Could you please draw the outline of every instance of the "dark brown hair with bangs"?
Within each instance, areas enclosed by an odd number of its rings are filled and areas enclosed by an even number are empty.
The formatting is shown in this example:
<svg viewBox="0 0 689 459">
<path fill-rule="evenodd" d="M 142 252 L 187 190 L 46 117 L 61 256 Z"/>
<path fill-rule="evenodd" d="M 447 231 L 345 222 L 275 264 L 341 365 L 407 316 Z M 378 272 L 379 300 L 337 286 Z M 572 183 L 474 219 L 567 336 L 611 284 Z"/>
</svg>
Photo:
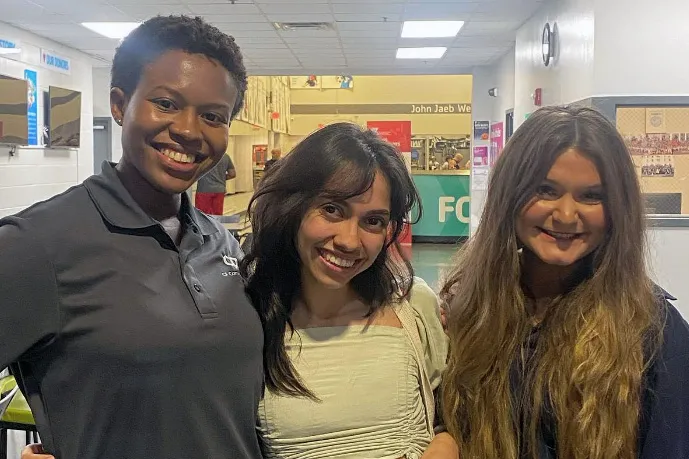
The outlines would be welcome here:
<svg viewBox="0 0 689 459">
<path fill-rule="evenodd" d="M 280 160 L 266 173 L 249 205 L 249 216 L 252 223 L 253 239 L 248 253 L 241 264 L 241 271 L 247 282 L 247 290 L 261 318 L 264 329 L 264 368 L 266 384 L 269 390 L 286 395 L 314 397 L 304 385 L 289 359 L 285 350 L 284 335 L 288 330 L 293 331 L 291 320 L 293 301 L 301 288 L 301 264 L 296 245 L 297 234 L 304 217 L 319 197 L 339 202 L 357 196 L 370 189 L 378 172 L 387 180 L 391 196 L 389 238 L 370 268 L 356 276 L 352 281 L 352 287 L 370 307 L 370 313 L 387 304 L 408 295 L 413 276 L 411 263 L 391 254 L 400 252 L 397 240 L 412 208 L 419 206 L 419 210 L 415 214 L 420 215 L 420 198 L 402 157 L 392 145 L 382 140 L 376 133 L 351 123 L 334 123 L 314 132 L 297 145 L 286 157 Z"/>
</svg>

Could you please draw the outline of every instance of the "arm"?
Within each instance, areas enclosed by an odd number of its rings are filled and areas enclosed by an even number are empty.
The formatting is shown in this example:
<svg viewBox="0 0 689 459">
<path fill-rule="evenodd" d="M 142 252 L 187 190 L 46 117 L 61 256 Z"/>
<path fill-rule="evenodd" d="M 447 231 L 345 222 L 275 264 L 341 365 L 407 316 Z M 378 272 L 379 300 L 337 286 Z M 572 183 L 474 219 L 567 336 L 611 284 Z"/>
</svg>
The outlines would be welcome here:
<svg viewBox="0 0 689 459">
<path fill-rule="evenodd" d="M 233 163 L 230 157 L 228 155 L 227 157 L 228 163 L 226 171 L 226 180 L 230 180 L 235 178 L 236 176 L 236 171 Z"/>
<path fill-rule="evenodd" d="M 21 455 L 21 459 L 56 459 L 52 455 L 46 454 L 43 449 L 42 444 L 32 444 L 27 446 L 22 450 Z"/>
<path fill-rule="evenodd" d="M 457 443 L 448 433 L 444 432 L 435 436 L 429 446 L 423 454 L 421 459 L 459 459 L 459 449 Z M 38 459 L 36 458 L 26 458 L 22 457 L 22 459 Z"/>
<path fill-rule="evenodd" d="M 226 170 L 226 180 L 230 180 L 235 178 L 236 176 L 236 170 L 233 168 Z"/>
<path fill-rule="evenodd" d="M 653 459 L 662 457 L 673 458 L 689 458 L 689 326 L 676 309 L 668 303 L 667 306 L 668 312 L 662 346 L 655 362 L 650 369 L 644 392 L 644 401 L 639 432 L 642 439 L 639 454 L 639 459 Z"/>
<path fill-rule="evenodd" d="M 31 226 L 26 220 L 14 216 L 0 221 L 0 316 L 0 369 L 4 368 L 20 359 L 22 355 L 40 343 L 46 343 L 57 334 L 59 327 L 59 316 L 57 290 L 54 271 L 48 255 L 41 242 L 33 233 Z"/>
</svg>

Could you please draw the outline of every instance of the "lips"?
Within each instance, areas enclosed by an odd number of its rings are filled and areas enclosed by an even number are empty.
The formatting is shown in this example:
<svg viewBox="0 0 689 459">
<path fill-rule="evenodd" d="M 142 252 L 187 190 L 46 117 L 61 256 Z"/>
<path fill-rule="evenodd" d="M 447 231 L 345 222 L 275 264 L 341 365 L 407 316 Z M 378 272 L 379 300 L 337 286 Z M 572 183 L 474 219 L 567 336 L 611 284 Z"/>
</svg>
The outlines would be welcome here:
<svg viewBox="0 0 689 459">
<path fill-rule="evenodd" d="M 571 241 L 583 236 L 583 233 L 559 232 L 549 230 L 542 228 L 538 228 L 542 233 L 556 240 L 563 241 Z"/>
</svg>

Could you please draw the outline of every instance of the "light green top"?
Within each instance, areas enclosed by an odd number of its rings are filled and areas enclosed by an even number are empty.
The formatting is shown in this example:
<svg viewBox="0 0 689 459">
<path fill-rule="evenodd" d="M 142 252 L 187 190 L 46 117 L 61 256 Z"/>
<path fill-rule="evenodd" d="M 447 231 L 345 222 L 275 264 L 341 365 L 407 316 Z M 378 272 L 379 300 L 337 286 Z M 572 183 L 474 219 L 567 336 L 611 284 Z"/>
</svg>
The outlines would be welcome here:
<svg viewBox="0 0 689 459">
<path fill-rule="evenodd" d="M 401 328 L 381 326 L 347 326 L 303 329 L 293 336 L 286 339 L 288 353 L 304 382 L 321 401 L 317 402 L 302 398 L 278 396 L 268 391 L 259 407 L 260 430 L 269 449 L 267 458 L 293 459 L 377 459 L 419 459 L 432 438 L 426 426 L 425 410 L 420 387 L 419 366 L 411 343 Z M 447 339 L 440 323 L 437 297 L 423 281 L 419 280 L 414 286 L 410 300 L 424 349 L 425 363 L 432 388 L 438 387 L 447 354 Z"/>
</svg>

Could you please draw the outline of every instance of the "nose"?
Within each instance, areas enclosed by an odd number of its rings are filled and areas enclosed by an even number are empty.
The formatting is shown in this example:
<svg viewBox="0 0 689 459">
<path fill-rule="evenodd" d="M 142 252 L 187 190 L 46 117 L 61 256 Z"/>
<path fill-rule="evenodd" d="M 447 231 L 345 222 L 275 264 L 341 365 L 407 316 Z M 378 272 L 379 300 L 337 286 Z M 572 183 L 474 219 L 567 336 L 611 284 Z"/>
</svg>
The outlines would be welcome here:
<svg viewBox="0 0 689 459">
<path fill-rule="evenodd" d="M 350 253 L 355 252 L 361 247 L 361 242 L 359 236 L 359 227 L 358 222 L 354 219 L 343 220 L 339 225 L 333 241 L 336 249 L 340 251 Z"/>
<path fill-rule="evenodd" d="M 199 121 L 194 110 L 190 108 L 180 111 L 174 119 L 170 127 L 170 132 L 173 137 L 178 137 L 174 140 L 183 143 L 191 143 L 201 141 L 201 130 Z"/>
<path fill-rule="evenodd" d="M 555 208 L 552 214 L 554 219 L 558 222 L 564 225 L 572 225 L 577 223 L 578 217 L 577 204 L 571 195 L 565 195 L 556 202 Z"/>
</svg>

